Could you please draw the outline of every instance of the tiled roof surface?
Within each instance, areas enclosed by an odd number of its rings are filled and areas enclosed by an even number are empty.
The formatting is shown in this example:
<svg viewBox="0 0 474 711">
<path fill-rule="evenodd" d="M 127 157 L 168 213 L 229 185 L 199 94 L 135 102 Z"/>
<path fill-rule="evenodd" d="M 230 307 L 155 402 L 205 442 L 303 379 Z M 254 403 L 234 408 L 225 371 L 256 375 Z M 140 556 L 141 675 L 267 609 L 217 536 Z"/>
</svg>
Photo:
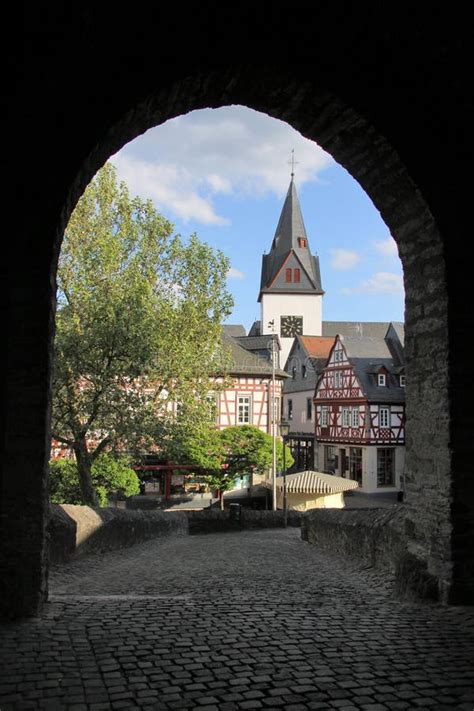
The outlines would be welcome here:
<svg viewBox="0 0 474 711">
<path fill-rule="evenodd" d="M 299 472 L 292 474 L 286 476 L 286 485 L 288 493 L 316 494 L 333 494 L 358 488 L 358 483 L 354 480 L 315 471 L 307 470 L 308 471 Z M 283 490 L 284 484 L 284 477 L 282 476 L 276 478 L 276 487 Z M 270 487 L 274 482 L 269 482 Z"/>
<path fill-rule="evenodd" d="M 306 336 L 302 335 L 297 337 L 302 345 L 308 356 L 316 358 L 324 357 L 328 357 L 331 349 L 334 344 L 334 337 L 314 336 Z"/>
</svg>

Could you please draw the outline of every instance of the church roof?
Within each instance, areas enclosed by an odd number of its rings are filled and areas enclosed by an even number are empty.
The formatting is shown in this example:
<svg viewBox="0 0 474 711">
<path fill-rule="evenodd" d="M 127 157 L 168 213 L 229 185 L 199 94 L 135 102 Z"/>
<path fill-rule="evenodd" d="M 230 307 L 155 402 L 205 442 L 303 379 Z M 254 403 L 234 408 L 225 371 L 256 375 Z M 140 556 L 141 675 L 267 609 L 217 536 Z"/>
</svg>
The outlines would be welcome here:
<svg viewBox="0 0 474 711">
<path fill-rule="evenodd" d="M 270 252 L 262 257 L 262 268 L 259 300 L 263 292 L 270 291 L 274 292 L 323 293 L 319 265 L 319 258 L 312 255 L 309 247 L 309 243 L 294 182 L 292 177 L 290 184 L 275 233 Z M 283 267 L 290 257 L 296 265 L 302 268 L 304 277 L 299 283 L 283 284 L 275 283 Z"/>
<path fill-rule="evenodd" d="M 373 322 L 343 321 L 322 321 L 322 335 L 326 337 L 334 337 L 338 335 L 364 337 L 385 338 L 390 326 L 392 326 L 403 343 L 403 333 L 404 327 L 403 323 L 397 322 Z"/>
</svg>

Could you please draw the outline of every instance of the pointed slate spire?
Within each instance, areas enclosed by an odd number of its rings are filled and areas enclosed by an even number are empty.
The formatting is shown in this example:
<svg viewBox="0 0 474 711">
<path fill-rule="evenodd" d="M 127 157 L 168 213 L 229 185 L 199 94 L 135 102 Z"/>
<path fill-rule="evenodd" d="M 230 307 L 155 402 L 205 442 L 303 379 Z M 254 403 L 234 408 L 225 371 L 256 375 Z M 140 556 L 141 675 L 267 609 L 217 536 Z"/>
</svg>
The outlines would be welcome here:
<svg viewBox="0 0 474 711">
<path fill-rule="evenodd" d="M 317 257 L 312 256 L 295 185 L 292 174 L 291 180 L 269 254 L 263 256 L 260 294 L 259 299 L 260 301 L 262 291 L 287 291 L 323 294 L 320 276 L 319 261 Z M 300 267 L 304 271 L 300 283 L 284 284 L 278 279 L 280 270 L 285 263 L 290 267 Z"/>
</svg>

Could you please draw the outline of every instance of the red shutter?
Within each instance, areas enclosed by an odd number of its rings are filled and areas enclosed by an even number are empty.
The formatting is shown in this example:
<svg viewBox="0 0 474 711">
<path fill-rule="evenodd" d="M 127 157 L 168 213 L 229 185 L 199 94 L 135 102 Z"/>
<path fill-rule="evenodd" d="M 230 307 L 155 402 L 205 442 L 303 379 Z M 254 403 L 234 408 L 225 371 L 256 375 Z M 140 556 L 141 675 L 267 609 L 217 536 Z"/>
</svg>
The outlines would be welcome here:
<svg viewBox="0 0 474 711">
<path fill-rule="evenodd" d="M 291 268 L 287 268 L 285 271 L 285 282 L 291 282 L 292 280 L 292 272 Z"/>
<path fill-rule="evenodd" d="M 300 270 L 299 268 L 295 268 L 294 271 L 294 282 L 300 282 Z"/>
</svg>

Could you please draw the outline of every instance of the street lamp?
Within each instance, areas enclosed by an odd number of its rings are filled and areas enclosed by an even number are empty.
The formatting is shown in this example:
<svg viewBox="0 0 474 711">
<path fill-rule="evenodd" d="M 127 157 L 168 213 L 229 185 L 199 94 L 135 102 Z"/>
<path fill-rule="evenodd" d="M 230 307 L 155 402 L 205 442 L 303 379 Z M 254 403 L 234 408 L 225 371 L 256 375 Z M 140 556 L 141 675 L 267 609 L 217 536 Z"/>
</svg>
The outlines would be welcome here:
<svg viewBox="0 0 474 711">
<path fill-rule="evenodd" d="M 280 433 L 282 437 L 283 445 L 283 497 L 284 519 L 284 527 L 287 527 L 288 508 L 287 497 L 286 474 L 286 442 L 290 429 L 290 425 L 287 421 L 282 419 L 280 422 Z"/>
</svg>

